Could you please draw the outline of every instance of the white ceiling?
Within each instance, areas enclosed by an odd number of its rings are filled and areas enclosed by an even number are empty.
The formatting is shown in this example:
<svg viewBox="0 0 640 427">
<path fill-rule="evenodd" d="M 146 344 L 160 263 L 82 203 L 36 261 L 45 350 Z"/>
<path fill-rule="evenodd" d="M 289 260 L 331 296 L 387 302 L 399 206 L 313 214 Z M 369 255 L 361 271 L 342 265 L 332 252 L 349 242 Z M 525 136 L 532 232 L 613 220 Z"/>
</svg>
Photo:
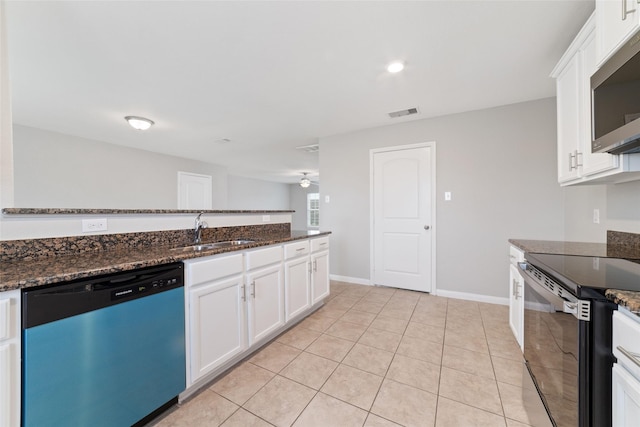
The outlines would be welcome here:
<svg viewBox="0 0 640 427">
<path fill-rule="evenodd" d="M 296 182 L 304 171 L 318 173 L 318 156 L 294 148 L 315 143 L 322 137 L 372 127 L 554 96 L 554 83 L 548 74 L 595 7 L 592 1 L 451 1 L 412 2 L 272 1 L 87 1 L 5 2 L 14 123 L 225 165 L 231 174 L 284 182 Z M 147 132 L 130 129 L 122 117 L 129 115 L 145 116 L 157 123 Z M 421 114 L 392 120 L 386 113 L 417 106 Z M 385 71 L 386 63 L 398 59 L 406 62 L 406 70 L 393 76 Z M 231 143 L 215 142 L 227 138 Z"/>
</svg>

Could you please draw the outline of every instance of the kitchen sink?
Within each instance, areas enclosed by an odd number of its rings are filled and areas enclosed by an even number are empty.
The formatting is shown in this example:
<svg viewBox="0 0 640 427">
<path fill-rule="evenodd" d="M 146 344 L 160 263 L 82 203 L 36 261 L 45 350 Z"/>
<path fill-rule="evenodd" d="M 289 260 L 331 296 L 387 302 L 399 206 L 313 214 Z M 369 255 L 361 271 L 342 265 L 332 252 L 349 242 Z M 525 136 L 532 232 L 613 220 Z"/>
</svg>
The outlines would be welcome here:
<svg viewBox="0 0 640 427">
<path fill-rule="evenodd" d="M 198 252 L 202 251 L 215 249 L 235 246 L 239 246 L 255 242 L 252 240 L 241 239 L 239 240 L 234 240 L 222 241 L 204 244 L 192 245 L 183 247 L 173 248 L 172 251 L 189 252 Z"/>
</svg>

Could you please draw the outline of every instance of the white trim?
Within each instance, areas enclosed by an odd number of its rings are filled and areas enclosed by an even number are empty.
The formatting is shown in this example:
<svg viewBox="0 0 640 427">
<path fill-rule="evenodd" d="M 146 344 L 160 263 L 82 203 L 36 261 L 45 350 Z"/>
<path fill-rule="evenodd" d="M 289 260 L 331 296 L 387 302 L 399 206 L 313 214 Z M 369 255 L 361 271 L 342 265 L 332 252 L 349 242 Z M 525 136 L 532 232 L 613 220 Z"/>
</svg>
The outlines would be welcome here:
<svg viewBox="0 0 640 427">
<path fill-rule="evenodd" d="M 426 147 L 431 149 L 431 218 L 430 231 L 432 236 L 431 241 L 431 288 L 430 293 L 436 295 L 437 291 L 436 278 L 436 245 L 437 239 L 436 208 L 437 195 L 436 190 L 436 141 L 394 146 L 374 149 L 370 149 L 370 193 L 369 195 L 370 205 L 370 278 L 369 282 L 373 285 L 374 275 L 374 268 L 375 264 L 374 259 L 374 204 L 373 195 L 374 169 L 373 165 L 374 159 L 374 154 L 384 152 L 396 151 Z"/>
<path fill-rule="evenodd" d="M 496 297 L 479 294 L 474 294 L 470 293 L 453 291 L 443 290 L 439 290 L 436 295 L 438 296 L 456 299 L 466 300 L 487 303 L 503 305 L 509 306 L 509 298 L 501 297 Z"/>
<path fill-rule="evenodd" d="M 332 280 L 349 283 L 355 284 L 372 286 L 371 282 L 369 279 L 361 278 L 357 278 L 346 276 L 335 275 L 331 274 L 330 276 L 330 280 Z"/>
</svg>

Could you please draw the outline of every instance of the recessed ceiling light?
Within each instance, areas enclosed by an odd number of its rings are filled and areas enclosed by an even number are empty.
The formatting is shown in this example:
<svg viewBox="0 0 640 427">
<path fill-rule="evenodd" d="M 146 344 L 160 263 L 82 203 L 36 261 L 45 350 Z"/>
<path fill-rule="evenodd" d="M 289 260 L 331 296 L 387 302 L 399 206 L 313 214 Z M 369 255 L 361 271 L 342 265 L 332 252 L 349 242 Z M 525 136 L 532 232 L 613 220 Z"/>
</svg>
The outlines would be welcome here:
<svg viewBox="0 0 640 427">
<path fill-rule="evenodd" d="M 397 73 L 403 70 L 404 68 L 404 63 L 399 61 L 398 61 L 390 63 L 387 67 L 387 71 L 391 73 Z"/>
<path fill-rule="evenodd" d="M 155 123 L 151 120 L 143 117 L 131 116 L 126 116 L 125 119 L 129 124 L 132 127 L 137 130 L 147 130 Z"/>
</svg>

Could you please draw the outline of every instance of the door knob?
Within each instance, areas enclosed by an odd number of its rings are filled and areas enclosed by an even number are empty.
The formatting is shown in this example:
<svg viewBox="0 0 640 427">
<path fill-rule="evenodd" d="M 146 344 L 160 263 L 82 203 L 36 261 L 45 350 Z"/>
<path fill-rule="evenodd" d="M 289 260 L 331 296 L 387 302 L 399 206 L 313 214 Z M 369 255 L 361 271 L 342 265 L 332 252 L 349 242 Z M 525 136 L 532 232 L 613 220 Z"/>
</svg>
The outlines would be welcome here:
<svg viewBox="0 0 640 427">
<path fill-rule="evenodd" d="M 429 230 L 430 228 L 430 226 L 429 225 L 425 225 L 424 228 L 425 230 Z"/>
</svg>

